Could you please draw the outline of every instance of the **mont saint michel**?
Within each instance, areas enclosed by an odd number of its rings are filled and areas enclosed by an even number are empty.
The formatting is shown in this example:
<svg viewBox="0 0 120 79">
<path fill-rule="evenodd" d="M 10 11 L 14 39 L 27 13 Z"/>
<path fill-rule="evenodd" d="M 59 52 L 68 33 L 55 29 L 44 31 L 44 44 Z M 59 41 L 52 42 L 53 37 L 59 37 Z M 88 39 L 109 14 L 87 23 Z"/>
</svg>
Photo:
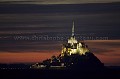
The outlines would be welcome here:
<svg viewBox="0 0 120 79">
<path fill-rule="evenodd" d="M 32 65 L 32 66 L 29 67 L 31 68 L 40 69 L 44 68 L 57 69 L 65 68 L 68 69 L 68 68 L 71 69 L 69 68 L 74 69 L 81 69 L 85 70 L 87 69 L 91 70 L 89 69 L 103 68 L 104 66 L 104 64 L 92 53 L 90 51 L 88 47 L 84 42 L 85 41 L 81 41 L 79 42 L 75 37 L 75 27 L 74 29 L 75 25 L 73 20 L 72 33 L 71 31 L 71 36 L 66 43 L 62 45 L 62 49 L 60 55 L 56 57 L 57 56 L 53 56 L 49 59 L 45 60 L 41 63 L 37 63 Z"/>
</svg>

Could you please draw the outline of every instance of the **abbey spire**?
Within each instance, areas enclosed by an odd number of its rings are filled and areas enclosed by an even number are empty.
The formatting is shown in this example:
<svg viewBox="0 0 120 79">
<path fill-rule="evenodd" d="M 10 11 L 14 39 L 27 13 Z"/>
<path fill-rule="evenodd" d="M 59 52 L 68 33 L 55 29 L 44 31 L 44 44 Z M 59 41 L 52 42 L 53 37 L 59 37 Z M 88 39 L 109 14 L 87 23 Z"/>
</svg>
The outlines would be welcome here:
<svg viewBox="0 0 120 79">
<path fill-rule="evenodd" d="M 72 32 L 72 36 L 74 36 L 74 22 L 73 20 Z"/>
<path fill-rule="evenodd" d="M 71 36 L 69 40 L 68 38 L 68 43 L 72 44 L 73 46 L 73 43 L 77 43 L 77 40 L 75 39 L 74 26 L 74 22 L 73 20 L 72 31 L 72 36 Z"/>
</svg>

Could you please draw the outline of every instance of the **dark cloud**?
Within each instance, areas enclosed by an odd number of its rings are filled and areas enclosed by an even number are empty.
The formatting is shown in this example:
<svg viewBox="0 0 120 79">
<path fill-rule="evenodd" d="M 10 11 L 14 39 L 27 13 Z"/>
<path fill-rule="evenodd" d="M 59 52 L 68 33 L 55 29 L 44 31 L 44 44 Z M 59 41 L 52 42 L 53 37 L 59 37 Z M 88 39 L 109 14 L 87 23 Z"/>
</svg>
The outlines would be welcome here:
<svg viewBox="0 0 120 79">
<path fill-rule="evenodd" d="M 92 51 L 90 52 L 93 52 L 95 54 L 104 56 L 108 56 L 111 57 L 109 56 L 117 57 L 115 56 L 119 57 L 120 55 L 119 51 L 120 53 L 119 49 L 120 45 L 120 40 L 95 40 L 93 41 L 86 41 L 86 44 L 91 47 L 88 48 Z"/>
<path fill-rule="evenodd" d="M 119 39 L 119 35 L 120 35 L 119 31 L 120 21 L 119 23 L 120 17 L 120 7 L 119 3 L 107 3 L 101 4 L 103 3 L 99 4 L 77 4 L 71 5 L 73 4 L 65 5 L 47 5 L 19 4 L 0 4 L 0 51 L 18 52 L 25 51 L 34 51 L 53 50 L 61 50 L 59 45 L 63 42 L 61 41 L 66 41 L 66 38 L 65 40 L 59 39 L 61 40 L 28 40 L 22 39 L 24 40 L 18 40 L 14 39 L 14 37 L 19 36 L 24 36 L 31 37 L 35 35 L 47 35 L 51 37 L 56 37 L 58 36 L 67 34 L 69 37 L 71 33 L 72 22 L 74 19 L 75 23 L 75 33 L 79 35 L 78 36 L 82 35 L 83 36 L 87 36 L 89 37 L 91 33 L 94 34 L 90 36 L 99 37 L 107 37 L 110 39 Z M 98 48 L 94 49 L 95 52 L 108 52 L 109 50 L 100 49 Z M 120 46 L 116 43 L 103 43 L 107 45 L 111 46 L 111 45 L 116 47 Z M 53 41 L 57 44 L 54 44 L 50 41 Z M 43 43 L 41 42 L 46 42 L 48 43 Z M 67 36 L 63 36 L 61 37 L 65 37 Z M 99 44 L 100 46 L 100 43 L 96 43 Z M 59 43 L 57 42 L 60 41 Z M 48 46 L 51 45 L 50 47 Z"/>
<path fill-rule="evenodd" d="M 22 4 L 77 4 L 80 3 L 78 4 L 87 3 L 102 3 L 115 2 L 119 2 L 119 0 L 73 0 L 75 1 L 71 0 L 1 0 L 0 2 L 5 3 L 13 3 L 17 4 L 15 3 Z"/>
<path fill-rule="evenodd" d="M 114 42 L 114 39 L 113 42 L 107 42 L 101 43 L 103 42 L 99 43 L 95 43 L 101 46 L 103 45 L 111 48 L 116 48 L 120 46 L 120 42 Z"/>
<path fill-rule="evenodd" d="M 22 14 L 29 13 L 41 13 L 45 14 L 44 13 L 48 14 L 57 13 L 65 13 L 72 14 L 74 11 L 74 13 L 78 13 L 78 12 L 82 14 L 88 14 L 89 11 L 90 15 L 92 13 L 103 13 L 107 12 L 107 13 L 115 11 L 113 12 L 119 12 L 119 8 L 120 10 L 119 5 L 120 3 L 105 3 L 101 4 L 98 3 L 94 4 L 70 4 L 66 5 L 68 4 L 54 5 L 43 5 L 27 4 L 0 4 L 0 11 L 1 9 L 0 13 L 2 14 L 3 13 L 7 13 L 5 14 L 9 13 L 13 14 L 12 13 Z"/>
<path fill-rule="evenodd" d="M 12 41 L 14 42 L 9 41 L 11 42 L 8 41 L 7 42 L 1 43 L 0 46 L 0 52 L 9 52 L 14 53 L 15 51 L 15 53 L 19 52 L 17 53 L 22 52 L 29 52 L 27 53 L 32 52 L 38 52 L 39 53 L 43 51 L 54 51 L 52 50 L 56 51 L 61 50 L 61 44 L 60 46 L 59 42 L 52 42 L 54 41 L 48 42 L 49 41 L 44 42 L 30 41 L 26 42 L 28 41 L 20 41 L 22 42 L 18 41 L 20 42 L 16 41 L 18 42 Z"/>
<path fill-rule="evenodd" d="M 80 36 L 88 38 L 94 37 L 108 37 L 108 39 L 113 39 L 115 40 L 111 40 L 95 41 L 101 39 L 94 39 L 96 40 L 91 39 L 89 39 L 94 41 L 92 42 L 86 42 L 86 43 L 89 47 L 92 53 L 93 53 L 98 56 L 102 60 L 109 64 L 115 64 L 115 62 L 119 63 L 120 54 L 119 53 L 120 41 L 119 41 L 115 39 L 120 39 L 120 31 L 119 33 L 120 25 L 120 3 L 107 3 L 77 4 L 80 0 L 76 0 L 76 1 L 75 5 L 72 0 L 68 3 L 73 3 L 73 4 L 65 5 L 65 4 L 67 0 L 61 0 L 64 2 L 63 5 L 37 5 L 33 2 L 35 1 L 28 1 L 32 4 L 23 4 L 28 2 L 27 1 L 22 4 L 19 3 L 22 1 L 14 2 L 5 2 L 0 3 L 0 51 L 1 57 L 3 53 L 18 54 L 27 53 L 27 55 L 32 52 L 32 54 L 37 53 L 42 57 L 43 56 L 42 54 L 48 51 L 47 55 L 50 51 L 53 52 L 48 55 L 52 55 L 54 53 L 58 54 L 58 50 L 60 54 L 61 48 L 61 46 L 67 39 L 71 34 L 72 21 L 74 20 L 75 22 L 75 29 L 76 37 L 80 37 Z M 60 4 L 59 0 L 52 0 L 50 3 L 50 0 L 40 0 L 38 4 Z M 33 39 L 34 35 L 35 36 L 39 37 L 48 36 L 53 38 L 51 39 Z M 53 39 L 55 37 L 63 37 L 59 39 Z M 16 38 L 21 38 L 21 35 L 23 39 L 18 39 Z M 5 60 L 6 62 L 6 58 L 3 57 Z M 90 2 L 86 0 L 87 2 L 84 3 Z M 115 61 L 111 61 L 114 60 L 115 58 Z M 111 0 L 107 1 L 108 2 Z M 36 58 L 37 54 L 35 57 Z"/>
<path fill-rule="evenodd" d="M 97 54 L 105 55 L 105 53 L 114 52 L 115 50 L 110 49 L 106 48 L 108 49 L 100 48 L 91 48 L 91 52 L 96 53 L 94 54 L 98 53 Z"/>
</svg>

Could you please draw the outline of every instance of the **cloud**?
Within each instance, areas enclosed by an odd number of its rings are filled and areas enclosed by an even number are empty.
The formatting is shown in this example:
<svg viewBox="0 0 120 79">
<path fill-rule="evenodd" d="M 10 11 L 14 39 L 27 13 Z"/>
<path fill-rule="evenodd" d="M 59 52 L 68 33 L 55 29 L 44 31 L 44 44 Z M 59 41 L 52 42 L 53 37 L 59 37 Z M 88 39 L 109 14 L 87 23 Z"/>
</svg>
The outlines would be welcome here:
<svg viewBox="0 0 120 79">
<path fill-rule="evenodd" d="M 64 40 L 25 40 L 27 39 L 19 40 L 14 39 L 15 36 L 24 36 L 31 37 L 34 35 L 47 35 L 52 37 L 55 36 L 66 35 L 70 36 L 71 34 L 72 21 L 75 20 L 75 33 L 81 35 L 91 37 L 102 37 L 106 36 L 110 39 L 120 39 L 119 36 L 120 35 L 119 28 L 120 22 L 119 24 L 120 16 L 119 18 L 120 12 L 119 3 L 111 4 L 106 4 L 92 4 L 72 5 L 28 5 L 24 4 L 16 5 L 9 4 L 11 5 L 4 4 L 0 4 L 0 53 L 1 57 L 3 53 L 5 57 L 1 60 L 6 60 L 6 58 L 9 52 L 9 56 L 13 55 L 12 58 L 16 53 L 19 58 L 19 54 L 21 54 L 21 58 L 24 54 L 27 55 L 26 53 L 32 53 L 30 57 L 35 53 L 39 53 L 39 54 L 42 58 L 42 53 L 50 53 L 50 55 L 53 55 L 53 53 L 60 53 L 61 49 L 61 44 L 68 39 Z M 120 41 L 118 40 L 94 40 L 92 41 L 86 41 L 92 53 L 93 53 L 98 57 L 105 63 L 113 64 L 115 63 L 119 63 L 119 61 L 118 61 L 120 57 L 119 51 Z M 94 35 L 88 35 L 92 33 Z M 32 62 L 32 59 L 28 60 Z M 13 61 L 12 59 L 11 62 Z"/>
<path fill-rule="evenodd" d="M 61 47 L 60 48 L 61 45 L 60 44 L 56 42 L 51 42 L 53 41 L 49 42 L 47 41 L 43 42 L 39 42 L 35 41 L 37 42 L 32 41 L 26 42 L 28 41 L 24 42 L 26 41 L 17 42 L 19 41 L 15 42 L 14 41 L 12 42 L 8 41 L 10 42 L 7 41 L 5 44 L 5 42 L 1 44 L 0 45 L 0 53 L 5 52 L 15 53 L 24 52 L 22 53 L 27 52 L 38 52 L 39 53 L 47 51 L 60 51 Z"/>
<path fill-rule="evenodd" d="M 115 50 L 110 49 L 98 48 L 91 48 L 91 52 L 98 54 L 100 54 L 104 55 L 106 53 L 110 52 L 114 52 Z"/>
<path fill-rule="evenodd" d="M 42 13 L 38 14 L 0 14 L 1 15 L 0 18 L 0 34 L 3 35 L 3 34 L 6 35 L 12 34 L 10 37 L 16 34 L 21 34 L 23 35 L 27 33 L 31 34 L 40 33 L 40 34 L 42 33 L 46 35 L 54 34 L 55 35 L 63 33 L 66 34 L 70 34 L 72 25 L 73 17 L 75 20 L 75 28 L 76 34 L 80 34 L 80 35 L 84 33 L 85 34 L 87 34 L 94 33 L 96 37 L 103 37 L 105 36 L 109 38 L 110 39 L 114 39 L 119 38 L 119 28 L 118 30 L 120 23 L 118 22 L 119 20 L 119 14 L 115 13 L 95 14 L 74 14 L 76 13 L 70 14 L 65 13 L 63 14 L 65 15 L 57 13 L 59 14 L 52 13 L 54 14 L 41 14 Z M 88 34 L 87 36 L 89 36 Z"/>
<path fill-rule="evenodd" d="M 21 4 L 19 3 L 25 4 L 23 3 L 28 4 L 75 4 L 88 3 L 102 3 L 115 2 L 119 2 L 119 0 L 73 0 L 75 1 L 71 0 L 1 0 L 1 2 L 6 2 L 13 3 L 17 3 Z"/>
<path fill-rule="evenodd" d="M 102 4 L 96 5 L 98 4 L 93 4 L 69 5 L 28 5 L 24 4 L 16 5 L 8 5 L 2 4 L 0 10 L 0 33 L 2 37 L 2 35 L 17 34 L 23 34 L 30 33 L 28 34 L 39 33 L 47 33 L 48 35 L 51 33 L 59 34 L 63 33 L 66 34 L 66 33 L 70 34 L 72 25 L 72 21 L 75 20 L 75 28 L 78 28 L 74 30 L 77 32 L 75 33 L 79 34 L 86 33 L 84 34 L 95 33 L 97 37 L 98 36 L 105 36 L 110 38 L 111 39 L 119 39 L 119 35 L 120 33 L 118 27 L 119 29 L 120 21 L 119 23 L 120 17 L 119 3 L 112 4 L 112 3 L 109 4 L 105 3 L 107 4 Z"/>
<path fill-rule="evenodd" d="M 118 49 L 119 49 L 120 45 L 120 40 L 90 40 L 92 41 L 86 40 L 86 42 L 93 53 L 107 55 L 111 55 L 111 52 L 115 57 L 115 55 L 118 56 L 119 55 L 120 56 L 119 52 L 120 52 Z"/>
</svg>

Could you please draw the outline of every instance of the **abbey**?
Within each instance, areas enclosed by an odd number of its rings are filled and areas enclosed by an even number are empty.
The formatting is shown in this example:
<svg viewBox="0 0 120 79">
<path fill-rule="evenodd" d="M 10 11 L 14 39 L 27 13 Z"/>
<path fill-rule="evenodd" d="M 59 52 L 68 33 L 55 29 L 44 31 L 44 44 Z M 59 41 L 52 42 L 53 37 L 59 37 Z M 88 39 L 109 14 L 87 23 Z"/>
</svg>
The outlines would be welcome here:
<svg viewBox="0 0 120 79">
<path fill-rule="evenodd" d="M 68 55 L 68 56 L 74 54 L 85 55 L 85 53 L 89 52 L 89 48 L 88 50 L 87 45 L 86 46 L 84 42 L 78 42 L 75 37 L 74 30 L 74 22 L 73 20 L 72 34 L 73 35 L 69 38 L 67 43 L 65 44 L 63 44 L 62 49 L 62 51 L 61 56 Z"/>
</svg>

